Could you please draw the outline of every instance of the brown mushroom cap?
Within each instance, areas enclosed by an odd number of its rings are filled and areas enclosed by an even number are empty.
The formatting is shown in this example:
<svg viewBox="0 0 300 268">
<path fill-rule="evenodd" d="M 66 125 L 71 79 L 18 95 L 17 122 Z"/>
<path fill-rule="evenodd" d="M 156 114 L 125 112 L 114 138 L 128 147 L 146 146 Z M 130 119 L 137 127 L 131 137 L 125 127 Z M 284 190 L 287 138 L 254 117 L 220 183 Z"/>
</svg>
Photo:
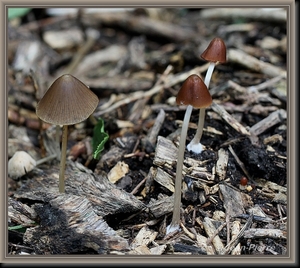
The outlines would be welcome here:
<svg viewBox="0 0 300 268">
<path fill-rule="evenodd" d="M 215 37 L 210 43 L 206 49 L 201 55 L 201 59 L 202 58 L 207 61 L 214 62 L 226 63 L 226 46 L 224 42 L 221 38 Z"/>
<path fill-rule="evenodd" d="M 89 117 L 93 113 L 97 106 L 99 102 L 97 95 L 92 92 L 88 87 L 76 78 L 69 74 L 65 74 L 60 77 L 54 81 L 38 104 L 37 103 L 36 112 L 37 116 L 45 122 L 57 125 L 70 125 L 78 123 L 83 121 Z"/>
<path fill-rule="evenodd" d="M 178 93 L 176 99 L 176 103 L 179 105 L 191 105 L 195 108 L 204 108 L 210 106 L 212 102 L 212 97 L 210 93 L 202 79 L 197 75 L 196 74 L 192 74 L 186 79 Z"/>
</svg>

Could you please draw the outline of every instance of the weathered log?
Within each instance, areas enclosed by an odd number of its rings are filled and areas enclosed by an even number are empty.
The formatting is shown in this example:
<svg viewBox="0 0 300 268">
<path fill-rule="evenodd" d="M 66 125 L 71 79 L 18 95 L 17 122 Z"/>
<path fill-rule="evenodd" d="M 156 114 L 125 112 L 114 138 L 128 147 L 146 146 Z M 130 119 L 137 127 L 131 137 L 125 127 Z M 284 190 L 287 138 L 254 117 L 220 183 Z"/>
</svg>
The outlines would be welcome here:
<svg viewBox="0 0 300 268">
<path fill-rule="evenodd" d="M 44 170 L 36 169 L 30 174 L 32 177 L 26 181 L 22 187 L 15 193 L 15 198 L 29 199 L 35 201 L 42 201 L 32 206 L 37 215 L 36 220 L 37 226 L 32 228 L 28 228 L 24 236 L 24 242 L 32 247 L 39 254 L 67 254 L 91 251 L 101 254 L 105 254 L 111 251 L 125 251 L 130 249 L 127 240 L 118 235 L 106 222 L 103 217 L 120 213 L 125 214 L 141 210 L 145 208 L 144 204 L 131 194 L 119 189 L 109 181 L 105 173 L 96 175 L 82 165 L 68 160 L 65 177 L 66 186 L 64 195 L 58 192 L 58 177 L 59 167 L 53 166 Z"/>
</svg>

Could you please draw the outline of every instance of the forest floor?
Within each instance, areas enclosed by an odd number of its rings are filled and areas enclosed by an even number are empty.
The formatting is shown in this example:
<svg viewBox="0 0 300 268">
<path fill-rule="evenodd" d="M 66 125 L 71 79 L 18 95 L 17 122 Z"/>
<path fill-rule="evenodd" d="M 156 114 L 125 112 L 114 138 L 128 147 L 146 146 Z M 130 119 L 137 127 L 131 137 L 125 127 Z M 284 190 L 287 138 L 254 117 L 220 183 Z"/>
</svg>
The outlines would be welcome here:
<svg viewBox="0 0 300 268">
<path fill-rule="evenodd" d="M 32 10 L 21 19 L 10 19 L 8 28 L 8 160 L 18 151 L 25 151 L 36 161 L 50 155 L 55 147 L 55 126 L 43 122 L 36 116 L 35 109 L 38 102 L 55 79 L 66 73 L 72 74 L 88 86 L 99 98 L 99 104 L 92 116 L 81 123 L 69 126 L 65 178 L 65 193 L 58 193 L 59 160 L 54 159 L 39 165 L 19 178 L 8 177 L 8 223 L 9 229 L 8 252 L 12 255 L 86 254 L 143 255 L 287 255 L 287 112 L 287 77 L 286 70 L 287 26 L 285 10 L 243 9 L 155 9 L 136 8 L 118 11 L 100 10 L 81 10 L 67 14 L 59 14 L 56 9 Z M 223 38 L 227 48 L 227 62 L 216 65 L 209 88 L 214 103 L 207 108 L 202 139 L 204 149 L 199 155 L 185 150 L 182 189 L 181 230 L 167 235 L 166 228 L 171 222 L 178 146 L 182 122 L 186 107 L 176 105 L 175 98 L 182 84 L 190 74 L 197 74 L 204 79 L 209 64 L 199 57 L 214 37 Z M 99 159 L 94 159 L 92 143 L 95 125 L 100 118 L 104 123 L 104 130 L 109 136 Z M 195 136 L 200 110 L 194 109 L 190 121 L 186 144 Z M 243 177 L 247 180 L 245 185 L 240 185 Z"/>
</svg>

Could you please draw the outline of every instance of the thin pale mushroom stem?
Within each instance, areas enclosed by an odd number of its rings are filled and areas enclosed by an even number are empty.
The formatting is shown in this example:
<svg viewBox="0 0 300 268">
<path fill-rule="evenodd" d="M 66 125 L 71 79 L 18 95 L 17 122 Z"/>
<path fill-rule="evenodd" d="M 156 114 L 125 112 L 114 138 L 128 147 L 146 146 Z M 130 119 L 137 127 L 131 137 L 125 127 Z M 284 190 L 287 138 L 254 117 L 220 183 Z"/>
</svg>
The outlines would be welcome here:
<svg viewBox="0 0 300 268">
<path fill-rule="evenodd" d="M 200 142 L 203 132 L 205 117 L 206 108 L 200 108 L 199 114 L 198 127 L 195 135 L 188 145 L 187 146 L 188 151 L 192 151 L 195 153 L 201 153 L 202 149 L 202 145 Z"/>
<path fill-rule="evenodd" d="M 181 196 L 182 176 L 183 164 L 185 148 L 187 133 L 190 117 L 194 106 L 188 105 L 186 109 L 181 132 L 178 152 L 177 163 L 176 173 L 175 186 L 174 201 L 173 214 L 171 223 L 167 228 L 167 233 L 169 233 L 179 229 L 180 225 L 180 216 Z"/>
<path fill-rule="evenodd" d="M 204 123 L 205 119 L 205 114 L 206 108 L 200 108 L 199 113 L 198 127 L 195 135 L 191 141 L 187 146 L 187 149 L 196 153 L 201 153 L 202 149 L 202 146 L 200 142 L 203 132 Z M 213 71 L 215 67 L 216 63 L 214 62 L 210 62 L 205 78 L 204 82 L 208 89 L 209 89 L 209 86 Z"/>
<path fill-rule="evenodd" d="M 60 165 L 59 182 L 59 191 L 60 193 L 64 193 L 65 191 L 65 182 L 64 178 L 65 172 L 66 159 L 67 143 L 67 138 L 68 126 L 66 125 L 63 126 L 62 139 L 61 157 Z"/>
</svg>

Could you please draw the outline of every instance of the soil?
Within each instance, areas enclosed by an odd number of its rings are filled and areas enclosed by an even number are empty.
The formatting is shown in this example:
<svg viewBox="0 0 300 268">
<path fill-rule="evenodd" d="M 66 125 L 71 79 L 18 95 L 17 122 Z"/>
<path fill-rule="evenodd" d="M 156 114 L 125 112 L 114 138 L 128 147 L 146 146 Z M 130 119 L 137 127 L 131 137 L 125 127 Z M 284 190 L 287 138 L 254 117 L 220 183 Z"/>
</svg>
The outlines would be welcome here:
<svg viewBox="0 0 300 268">
<path fill-rule="evenodd" d="M 112 16 L 109 20 L 105 15 L 79 14 L 72 16 L 50 15 L 44 10 L 33 10 L 17 22 L 12 20 L 8 26 L 8 56 L 9 68 L 8 101 L 9 141 L 8 160 L 12 157 L 15 151 L 24 150 L 37 160 L 49 155 L 42 138 L 44 132 L 54 133 L 53 126 L 42 122 L 35 116 L 35 105 L 51 83 L 67 69 L 72 71 L 99 97 L 99 105 L 94 114 L 94 119 L 103 118 L 105 131 L 110 135 L 99 160 L 92 158 L 91 145 L 94 123 L 93 118 L 69 127 L 66 178 L 75 170 L 71 163 L 78 163 L 97 176 L 107 175 L 120 160 L 128 166 L 128 171 L 114 184 L 116 188 L 134 196 L 147 207 L 161 198 L 172 197 L 172 191 L 155 180 L 145 180 L 150 173 L 151 168 L 157 168 L 154 162 L 156 155 L 156 142 L 153 148 L 145 146 L 143 142 L 156 122 L 160 109 L 165 110 L 165 117 L 156 136 L 170 139 L 178 146 L 181 125 L 186 108 L 176 105 L 174 98 L 184 80 L 172 83 L 177 75 L 187 73 L 195 68 L 207 64 L 199 56 L 214 36 L 222 37 L 228 49 L 239 49 L 261 61 L 284 71 L 286 67 L 286 52 L 283 41 L 286 36 L 286 22 L 278 21 L 274 18 L 268 21 L 250 19 L 246 16 L 239 19 L 229 18 L 222 15 L 201 20 L 202 9 L 157 9 L 157 14 L 145 9 L 135 9 L 121 14 L 125 20 Z M 206 182 L 209 187 L 220 185 L 224 182 L 247 196 L 250 204 L 244 206 L 246 212 L 235 217 L 243 227 L 250 216 L 249 209 L 258 206 L 272 222 L 254 218 L 250 229 L 279 230 L 286 233 L 287 203 L 273 198 L 278 193 L 265 184 L 270 182 L 279 187 L 287 187 L 287 118 L 278 116 L 278 121 L 266 121 L 264 131 L 257 133 L 257 143 L 231 125 L 210 106 L 206 111 L 204 130 L 201 142 L 206 148 L 199 155 L 185 150 L 185 158 L 205 163 L 206 174 L 214 175 L 221 148 L 229 154 L 224 179 L 216 176 Z M 210 86 L 214 102 L 222 107 L 248 131 L 273 113 L 286 110 L 286 82 L 285 77 L 256 70 L 229 57 L 227 63 L 216 65 Z M 23 229 L 9 230 L 8 249 L 9 255 L 30 254 L 59 254 L 60 246 L 35 244 L 23 235 L 31 229 L 45 226 L 45 212 L 40 206 L 49 207 L 48 213 L 53 213 L 53 201 L 58 196 L 49 197 L 48 201 L 37 194 L 40 182 L 58 173 L 59 161 L 53 160 L 18 178 L 8 177 L 8 196 L 21 204 L 33 208 L 38 215 L 33 226 L 22 223 L 10 216 L 9 227 L 23 225 Z M 208 254 L 197 242 L 182 231 L 170 238 L 166 238 L 165 227 L 171 221 L 172 211 L 165 212 L 161 217 L 155 217 L 146 209 L 131 208 L 126 211 L 114 211 L 102 216 L 108 226 L 131 245 L 145 224 L 158 235 L 152 244 L 146 244 L 149 249 L 158 245 L 167 246 L 160 254 Z M 213 219 L 215 211 L 227 212 L 221 191 L 206 195 L 202 201 L 200 197 L 202 189 L 194 188 L 182 194 L 182 221 L 184 226 L 195 233 L 210 238 L 201 224 L 206 217 Z M 287 237 L 276 238 L 266 233 L 263 237 L 241 237 L 239 241 L 241 248 L 238 255 L 286 255 Z M 115 45 L 127 51 L 131 43 L 135 53 L 118 52 L 121 58 L 114 60 L 110 55 L 90 69 L 79 72 L 80 64 L 70 69 L 76 55 L 83 53 L 80 62 L 84 62 L 88 55 Z M 139 254 L 128 249 L 114 249 L 100 245 L 101 250 L 87 246 L 83 247 L 73 241 L 73 252 L 66 248 L 64 254 Z M 26 50 L 24 42 L 43 43 L 43 52 L 34 52 L 38 55 L 32 63 L 32 71 L 17 67 L 18 59 Z M 45 38 L 46 33 L 64 31 L 74 29 L 83 35 L 77 43 L 67 40 L 65 46 L 53 48 L 54 43 Z M 133 98 L 133 92 L 148 92 L 162 76 L 163 89 L 152 95 L 137 98 L 109 110 L 118 100 L 112 100 L 112 95 L 125 99 Z M 86 52 L 79 51 L 87 42 L 83 34 L 90 27 L 100 33 L 100 37 L 96 39 Z M 186 144 L 194 137 L 200 111 L 193 109 Z M 162 23 L 159 29 L 138 25 L 140 17 Z M 226 246 L 228 242 L 228 228 L 222 228 L 217 235 Z M 176 165 L 162 167 L 175 181 Z M 251 87 L 260 85 L 277 77 L 278 81 L 251 92 Z M 170 35 L 171 27 L 178 27 L 178 35 Z M 187 183 L 196 179 L 187 174 L 183 179 Z M 247 177 L 247 188 L 240 185 L 243 177 Z M 239 25 L 241 30 L 231 31 L 229 27 Z M 174 68 L 170 73 L 164 73 L 169 64 Z M 146 191 L 147 181 L 150 183 L 150 190 Z M 51 221 L 49 228 L 58 224 Z M 110 103 L 109 107 L 101 109 L 106 103 Z M 275 43 L 268 46 L 267 39 Z M 189 32 L 195 33 L 186 38 Z M 249 247 L 254 244 L 262 247 Z M 52 230 L 51 235 L 58 235 Z M 116 73 L 112 77 L 110 71 Z M 235 82 L 231 86 L 228 81 Z M 236 158 L 229 149 L 234 151 Z M 205 70 L 200 75 L 205 76 Z"/>
</svg>

